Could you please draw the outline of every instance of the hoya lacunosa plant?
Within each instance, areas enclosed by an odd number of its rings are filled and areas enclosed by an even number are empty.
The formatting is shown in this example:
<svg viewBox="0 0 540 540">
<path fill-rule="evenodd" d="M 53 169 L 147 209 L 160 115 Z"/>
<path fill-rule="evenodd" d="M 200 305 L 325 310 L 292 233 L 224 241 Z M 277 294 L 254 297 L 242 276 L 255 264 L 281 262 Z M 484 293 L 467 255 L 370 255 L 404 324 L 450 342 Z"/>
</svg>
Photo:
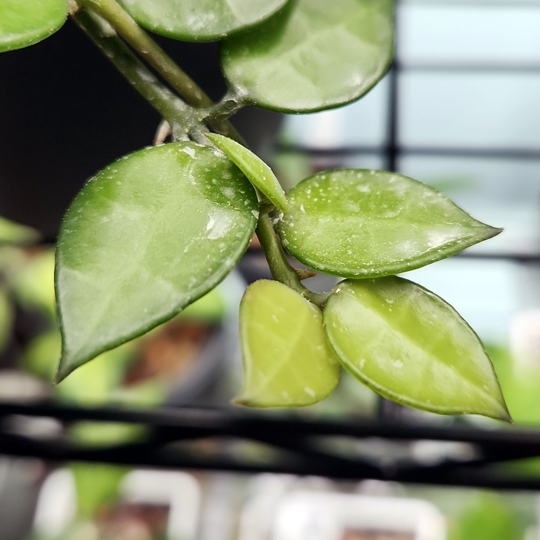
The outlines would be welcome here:
<svg viewBox="0 0 540 540">
<path fill-rule="evenodd" d="M 285 193 L 270 168 L 249 150 L 227 120 L 246 104 L 287 113 L 308 113 L 337 107 L 360 99 L 385 75 L 393 56 L 393 0 L 99 0 L 0 0 L 0 50 L 7 51 L 36 43 L 60 28 L 69 14 L 133 86 L 161 115 L 173 141 L 138 150 L 117 160 L 91 178 L 68 209 L 59 234 L 56 258 L 56 293 L 63 343 L 57 382 L 94 357 L 140 335 L 166 321 L 215 287 L 238 263 L 256 232 L 275 280 L 261 280 L 247 287 L 240 309 L 240 335 L 244 360 L 244 385 L 235 402 L 250 407 L 290 407 L 311 405 L 327 397 L 337 386 L 343 368 L 383 397 L 417 408 L 445 414 L 475 413 L 502 420 L 510 420 L 493 367 L 477 335 L 452 307 L 435 294 L 397 274 L 442 260 L 501 231 L 479 222 L 434 189 L 398 173 L 375 170 L 342 169 L 316 173 Z M 151 38 L 147 30 L 181 41 L 221 41 L 221 65 L 230 91 L 215 105 Z M 311 269 L 343 278 L 332 291 L 323 294 L 310 291 L 302 282 L 307 273 L 291 266 L 286 252 Z"/>
</svg>

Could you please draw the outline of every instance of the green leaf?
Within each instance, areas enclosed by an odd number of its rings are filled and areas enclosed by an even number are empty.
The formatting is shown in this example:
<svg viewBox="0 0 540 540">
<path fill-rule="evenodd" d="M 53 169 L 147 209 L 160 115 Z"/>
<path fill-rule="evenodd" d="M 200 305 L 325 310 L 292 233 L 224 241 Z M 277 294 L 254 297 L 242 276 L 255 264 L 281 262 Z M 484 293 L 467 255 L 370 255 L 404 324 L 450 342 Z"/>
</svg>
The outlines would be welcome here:
<svg viewBox="0 0 540 540">
<path fill-rule="evenodd" d="M 184 41 L 209 41 L 221 39 L 228 35 L 250 27 L 264 20 L 274 14 L 286 4 L 287 0 L 119 0 L 125 9 L 143 26 L 159 34 Z"/>
<path fill-rule="evenodd" d="M 17 245 L 23 245 L 35 242 L 40 238 L 39 232 L 33 228 L 16 223 L 0 216 L 0 244 Z"/>
<path fill-rule="evenodd" d="M 65 22 L 67 15 L 67 0 L 0 0 L 0 52 L 23 48 L 34 44 L 48 37 L 59 29 Z"/>
<path fill-rule="evenodd" d="M 104 169 L 88 182 L 69 208 L 61 228 L 57 246 L 56 281 L 57 299 L 63 337 L 62 357 L 58 376 L 59 380 L 100 353 L 144 333 L 172 317 L 214 287 L 231 271 L 247 248 L 258 219 L 256 194 L 244 175 L 220 152 L 207 146 L 181 142 L 145 149 L 124 157 Z"/>
<path fill-rule="evenodd" d="M 23 358 L 24 366 L 26 370 L 50 383 L 54 378 L 56 366 L 61 349 L 61 339 L 58 331 L 55 330 L 43 333 L 34 338 L 25 348 Z M 88 386 L 86 383 L 82 389 L 86 390 Z M 64 385 L 57 387 L 63 389 Z"/>
<path fill-rule="evenodd" d="M 326 333 L 335 352 L 345 368 L 362 382 L 386 398 L 413 407 L 441 414 L 478 414 L 497 419 L 511 421 L 492 365 L 480 341 L 474 332 L 455 310 L 435 294 L 407 280 L 393 276 L 374 280 L 346 281 L 339 284 L 329 298 L 323 314 Z"/>
<path fill-rule="evenodd" d="M 289 205 L 282 187 L 269 166 L 248 149 L 240 144 L 226 137 L 216 134 L 207 134 L 207 137 L 231 159 L 241 170 L 255 187 L 259 189 L 276 207 L 283 211 L 287 210 Z"/>
<path fill-rule="evenodd" d="M 96 448 L 114 446 L 131 443 L 141 442 L 150 436 L 151 428 L 142 424 L 121 423 L 113 422 L 88 422 L 82 421 L 69 428 L 69 435 L 71 439 L 80 444 Z"/>
<path fill-rule="evenodd" d="M 13 283 L 13 289 L 18 298 L 19 302 L 28 309 L 37 309 L 48 316 L 53 323 L 56 324 L 55 294 L 54 285 L 54 273 L 55 259 L 54 250 L 47 249 L 42 251 L 34 252 L 23 267 L 14 272 Z"/>
<path fill-rule="evenodd" d="M 242 391 L 234 403 L 254 407 L 294 407 L 311 405 L 327 397 L 338 385 L 341 369 L 327 343 L 322 324 L 321 311 L 288 287 L 276 281 L 260 280 L 249 286 L 242 300 L 240 311 L 240 332 L 244 363 L 244 383 Z"/>
<path fill-rule="evenodd" d="M 390 275 L 418 268 L 453 255 L 470 246 L 499 234 L 502 229 L 496 229 L 475 220 L 439 192 L 421 183 L 396 173 L 364 170 L 337 170 L 317 174 L 301 182 L 288 193 L 289 211 L 280 215 L 277 229 L 286 250 L 306 265 L 326 273 L 351 278 L 363 278 Z"/>
<path fill-rule="evenodd" d="M 97 511 L 106 506 L 114 504 L 119 497 L 119 490 L 122 479 L 129 470 L 129 468 L 114 466 L 103 464 L 71 463 L 69 467 L 74 477 L 76 489 L 78 513 L 79 516 L 88 519 L 93 519 Z M 105 427 L 103 423 L 100 425 L 91 425 L 92 428 L 97 429 Z M 126 442 L 125 441 L 111 441 L 113 443 Z"/>
<path fill-rule="evenodd" d="M 461 501 L 461 512 L 452 518 L 455 532 L 449 540 L 519 540 L 527 537 L 526 526 L 512 499 L 501 494 L 491 492 L 473 491 L 466 494 L 466 499 Z M 489 471 L 493 471 L 492 466 Z"/>
<path fill-rule="evenodd" d="M 222 65 L 229 84 L 250 102 L 261 107 L 292 113 L 316 111 L 339 106 L 354 101 L 366 93 L 383 77 L 391 62 L 393 53 L 393 0 L 292 0 L 281 13 L 251 31 L 225 40 L 222 50 Z"/>
<path fill-rule="evenodd" d="M 13 326 L 14 314 L 12 305 L 9 297 L 4 287 L 0 287 L 0 353 L 4 350 L 9 341 Z"/>
</svg>

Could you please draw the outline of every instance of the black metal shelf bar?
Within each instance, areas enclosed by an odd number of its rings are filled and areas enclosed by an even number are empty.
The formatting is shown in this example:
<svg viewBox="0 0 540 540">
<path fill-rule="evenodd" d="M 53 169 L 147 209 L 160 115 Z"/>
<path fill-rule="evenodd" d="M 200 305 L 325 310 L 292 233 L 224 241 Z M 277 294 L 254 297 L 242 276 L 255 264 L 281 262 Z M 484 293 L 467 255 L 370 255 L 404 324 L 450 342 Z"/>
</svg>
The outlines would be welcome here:
<svg viewBox="0 0 540 540">
<path fill-rule="evenodd" d="M 40 458 L 51 462 L 83 462 L 117 464 L 138 467 L 173 468 L 203 470 L 215 470 L 248 473 L 268 472 L 301 475 L 316 475 L 338 479 L 359 480 L 369 478 L 419 484 L 518 490 L 540 490 L 540 478 L 515 477 L 480 466 L 473 467 L 454 462 L 444 466 L 402 467 L 397 464 L 386 466 L 377 466 L 360 459 L 355 461 L 328 459 L 323 456 L 313 456 L 302 451 L 281 453 L 265 461 L 255 461 L 228 455 L 205 455 L 200 452 L 187 450 L 173 446 L 148 443 L 99 448 L 76 446 L 60 440 L 35 440 L 18 434 L 0 433 L 0 452 L 11 456 Z"/>
<path fill-rule="evenodd" d="M 13 415 L 36 417 L 49 417 L 65 422 L 88 421 L 139 424 L 155 428 L 177 429 L 194 437 L 233 436 L 250 438 L 257 434 L 262 437 L 277 435 L 290 437 L 303 436 L 349 436 L 359 438 L 379 437 L 394 440 L 427 440 L 468 442 L 496 448 L 505 445 L 516 447 L 524 446 L 537 448 L 540 456 L 540 429 L 532 428 L 521 428 L 479 429 L 472 427 L 445 427 L 420 424 L 405 424 L 381 423 L 358 418 L 345 421 L 310 420 L 295 418 L 277 418 L 272 415 L 247 413 L 225 410 L 178 408 L 165 408 L 154 410 L 105 407 L 87 408 L 40 403 L 32 405 L 2 402 L 0 406 L 0 418 Z"/>
</svg>

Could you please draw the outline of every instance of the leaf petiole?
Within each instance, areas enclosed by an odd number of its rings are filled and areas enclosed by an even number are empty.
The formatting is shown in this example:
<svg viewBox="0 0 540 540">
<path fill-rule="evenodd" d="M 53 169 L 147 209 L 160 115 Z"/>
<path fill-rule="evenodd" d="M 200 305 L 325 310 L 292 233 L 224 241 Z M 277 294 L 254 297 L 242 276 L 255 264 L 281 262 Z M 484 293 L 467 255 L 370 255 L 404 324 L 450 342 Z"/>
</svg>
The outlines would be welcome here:
<svg viewBox="0 0 540 540">
<path fill-rule="evenodd" d="M 205 123 L 212 124 L 223 122 L 233 115 L 245 106 L 245 99 L 238 94 L 230 92 L 225 95 L 221 100 L 221 101 L 208 108 L 200 110 L 200 120 Z"/>
<path fill-rule="evenodd" d="M 267 215 L 260 215 L 256 231 L 256 233 L 264 252 L 273 277 L 278 281 L 286 285 L 322 309 L 328 298 L 329 293 L 317 293 L 308 289 L 301 283 L 301 279 L 298 273 L 289 263 L 283 251 L 273 227 L 270 217 Z"/>
</svg>

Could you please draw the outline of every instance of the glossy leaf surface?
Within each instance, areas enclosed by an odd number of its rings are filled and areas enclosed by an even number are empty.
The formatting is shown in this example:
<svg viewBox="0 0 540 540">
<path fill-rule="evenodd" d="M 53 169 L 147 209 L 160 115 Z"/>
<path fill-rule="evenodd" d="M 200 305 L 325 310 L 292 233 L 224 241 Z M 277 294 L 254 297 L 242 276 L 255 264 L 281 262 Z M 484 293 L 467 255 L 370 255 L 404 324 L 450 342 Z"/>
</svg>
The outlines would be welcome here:
<svg viewBox="0 0 540 540">
<path fill-rule="evenodd" d="M 286 4 L 287 0 L 119 0 L 125 9 L 143 26 L 159 34 L 186 41 L 208 41 L 221 39 L 227 35 L 252 26 L 268 18 Z"/>
<path fill-rule="evenodd" d="M 341 369 L 327 343 L 322 324 L 321 311 L 288 287 L 276 281 L 260 280 L 249 286 L 243 298 L 240 310 L 240 331 L 244 365 L 244 383 L 241 395 L 234 401 L 238 404 L 254 407 L 287 407 L 311 405 L 327 397 L 338 384 Z"/>
<path fill-rule="evenodd" d="M 0 52 L 23 48 L 38 42 L 48 37 L 63 25 L 67 16 L 67 0 L 0 0 Z"/>
<path fill-rule="evenodd" d="M 493 228 L 475 220 L 443 195 L 432 188 L 399 174 L 382 171 L 356 170 L 338 170 L 317 174 L 301 182 L 287 194 L 290 205 L 288 212 L 281 215 L 278 230 L 284 246 L 291 254 L 308 266 L 327 273 L 350 278 L 362 278 L 389 275 L 414 269 L 451 256 L 468 247 L 498 234 L 502 230 Z"/>
<path fill-rule="evenodd" d="M 293 113 L 313 111 L 331 108 L 356 100 L 371 89 L 385 73 L 391 61 L 393 52 L 393 1 L 387 0 L 292 0 L 281 13 L 251 31 L 225 40 L 222 51 L 222 63 L 225 74 L 231 86 L 252 103 L 261 107 Z"/>
<path fill-rule="evenodd" d="M 245 251 L 255 228 L 258 215 L 256 194 L 246 178 L 223 154 L 212 148 L 191 143 L 174 143 L 139 151 L 120 159 L 100 172 L 86 184 L 69 209 L 62 225 L 57 248 L 56 279 L 57 299 L 63 335 L 63 349 L 59 375 L 60 380 L 75 368 L 99 354 L 145 332 L 175 315 L 211 289 L 227 275 Z"/>
<path fill-rule="evenodd" d="M 206 136 L 234 162 L 251 182 L 258 189 L 278 208 L 284 211 L 288 210 L 288 203 L 284 192 L 278 180 L 268 165 L 257 156 L 245 147 L 238 143 L 226 137 L 216 134 L 209 134 Z"/>
<path fill-rule="evenodd" d="M 441 414 L 478 414 L 502 420 L 510 420 L 493 367 L 481 343 L 475 333 L 454 309 L 435 294 L 407 280 L 394 276 L 379 279 L 341 282 L 330 296 L 324 310 L 325 329 L 331 345 L 345 368 L 362 382 L 383 396 L 399 403 Z"/>
</svg>

